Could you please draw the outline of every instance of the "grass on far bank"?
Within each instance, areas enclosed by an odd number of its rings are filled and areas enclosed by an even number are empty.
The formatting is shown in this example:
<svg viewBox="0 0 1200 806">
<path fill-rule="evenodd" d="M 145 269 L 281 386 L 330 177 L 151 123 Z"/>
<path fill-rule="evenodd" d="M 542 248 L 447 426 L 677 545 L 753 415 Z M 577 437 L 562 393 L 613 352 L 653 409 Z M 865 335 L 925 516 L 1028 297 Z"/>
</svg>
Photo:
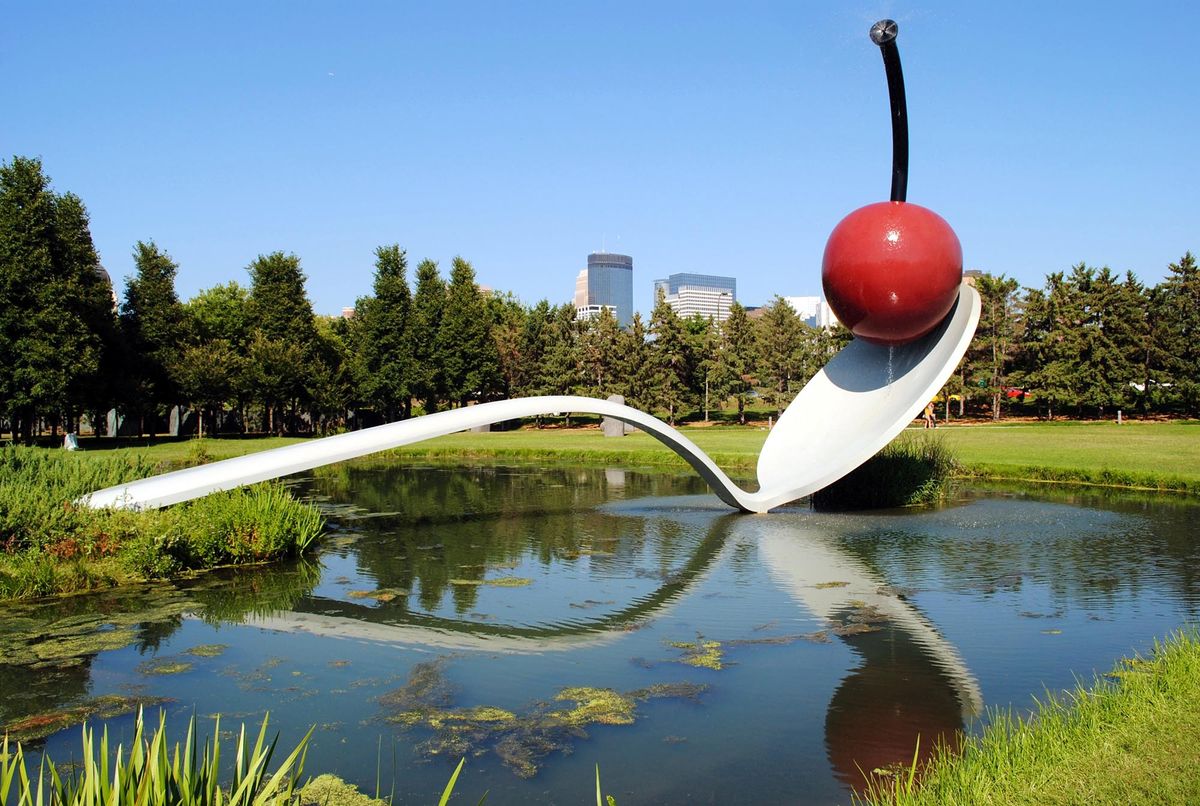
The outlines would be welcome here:
<svg viewBox="0 0 1200 806">
<path fill-rule="evenodd" d="M 906 773 L 881 783 L 865 802 L 893 806 L 957 805 L 964 806 L 1058 806 L 1200 804 L 1200 643 L 1196 634 L 1178 634 L 1157 646 L 1150 657 L 1124 660 L 1106 677 L 1061 696 L 1047 696 L 1030 719 L 1021 720 L 1008 713 L 996 713 L 981 736 L 968 738 L 958 754 L 941 747 L 915 781 Z"/>
<path fill-rule="evenodd" d="M 980 478 L 1011 479 L 1076 483 L 1200 493 L 1200 421 L 1147 422 L 1128 420 L 1119 426 L 1110 421 L 1001 422 L 997 424 L 957 421 L 934 432 L 959 463 L 959 473 Z M 607 464 L 625 467 L 657 467 L 686 470 L 685 461 L 641 431 L 622 438 L 605 438 L 597 427 L 538 429 L 528 425 L 520 430 L 488 433 L 459 433 L 389 451 L 387 455 L 407 460 L 418 459 L 465 462 L 496 461 L 575 463 L 585 465 Z M 768 432 L 764 426 L 706 425 L 683 426 L 680 430 L 734 477 L 751 477 Z M 138 455 L 150 463 L 175 463 L 185 459 L 195 441 L 170 441 L 116 448 L 104 439 L 81 439 L 86 453 L 100 452 Z M 203 439 L 204 450 L 215 460 L 289 444 L 298 439 L 272 437 Z"/>
</svg>

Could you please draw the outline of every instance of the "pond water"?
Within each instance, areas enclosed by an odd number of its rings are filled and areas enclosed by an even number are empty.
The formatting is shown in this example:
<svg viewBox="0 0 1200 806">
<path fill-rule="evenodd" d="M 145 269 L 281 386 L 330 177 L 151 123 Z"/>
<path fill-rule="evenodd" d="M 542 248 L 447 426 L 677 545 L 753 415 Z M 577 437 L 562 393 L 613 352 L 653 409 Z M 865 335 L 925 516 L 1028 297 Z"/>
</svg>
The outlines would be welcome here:
<svg viewBox="0 0 1200 806">
<path fill-rule="evenodd" d="M 135 702 L 158 703 L 180 736 L 187 719 L 223 713 L 222 730 L 269 715 L 285 750 L 315 724 L 307 770 L 337 773 L 369 792 L 395 793 L 396 802 L 433 803 L 460 757 L 469 759 L 457 791 L 472 804 L 487 790 L 489 804 L 588 802 L 599 763 L 605 790 L 627 803 L 845 803 L 864 773 L 911 759 L 918 734 L 923 748 L 960 730 L 977 731 L 989 707 L 1030 708 L 1034 697 L 1071 686 L 1195 619 L 1200 601 L 1200 543 L 1193 539 L 1197 507 L 1183 500 L 997 488 L 968 490 L 953 505 L 934 510 L 831 515 L 795 508 L 757 516 L 732 514 L 691 477 L 597 469 L 397 467 L 369 463 L 344 465 L 294 480 L 297 490 L 328 508 L 332 532 L 315 563 L 208 575 L 179 583 L 0 609 L 0 725 L 44 734 L 85 714 L 118 714 Z M 78 724 L 50 734 L 44 745 L 57 761 L 78 755 Z M 107 721 L 115 738 L 128 738 L 133 718 L 126 712 Z"/>
</svg>

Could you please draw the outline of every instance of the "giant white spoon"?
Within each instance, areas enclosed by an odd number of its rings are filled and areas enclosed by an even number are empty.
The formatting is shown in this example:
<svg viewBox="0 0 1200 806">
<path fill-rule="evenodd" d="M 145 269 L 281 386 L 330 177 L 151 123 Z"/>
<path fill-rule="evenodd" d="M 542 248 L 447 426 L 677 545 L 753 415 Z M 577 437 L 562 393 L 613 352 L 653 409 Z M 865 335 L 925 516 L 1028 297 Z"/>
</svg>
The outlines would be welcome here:
<svg viewBox="0 0 1200 806">
<path fill-rule="evenodd" d="M 891 348 L 855 340 L 836 355 L 797 395 L 769 434 L 757 463 L 758 492 L 743 491 L 697 446 L 665 422 L 630 407 L 598 399 L 574 396 L 542 396 L 483 403 L 190 468 L 99 490 L 81 500 L 92 508 L 157 508 L 240 486 L 275 478 L 476 427 L 519 418 L 562 412 L 580 412 L 609 416 L 642 429 L 686 459 L 725 503 L 747 512 L 764 512 L 813 493 L 848 473 L 889 443 L 945 384 L 971 342 L 980 314 L 980 298 L 972 286 L 962 283 L 955 306 L 940 325 L 920 340 Z"/>
</svg>

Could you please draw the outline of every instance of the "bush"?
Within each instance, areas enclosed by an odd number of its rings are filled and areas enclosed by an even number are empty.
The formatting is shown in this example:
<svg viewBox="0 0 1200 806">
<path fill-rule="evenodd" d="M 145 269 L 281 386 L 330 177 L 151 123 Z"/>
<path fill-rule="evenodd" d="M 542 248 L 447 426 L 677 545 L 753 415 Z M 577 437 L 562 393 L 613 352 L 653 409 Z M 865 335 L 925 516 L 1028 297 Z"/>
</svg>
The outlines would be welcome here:
<svg viewBox="0 0 1200 806">
<path fill-rule="evenodd" d="M 817 511 L 848 511 L 922 505 L 937 503 L 949 497 L 957 462 L 940 438 L 927 434 L 918 437 L 905 433 L 851 473 L 812 495 L 811 504 Z"/>
</svg>

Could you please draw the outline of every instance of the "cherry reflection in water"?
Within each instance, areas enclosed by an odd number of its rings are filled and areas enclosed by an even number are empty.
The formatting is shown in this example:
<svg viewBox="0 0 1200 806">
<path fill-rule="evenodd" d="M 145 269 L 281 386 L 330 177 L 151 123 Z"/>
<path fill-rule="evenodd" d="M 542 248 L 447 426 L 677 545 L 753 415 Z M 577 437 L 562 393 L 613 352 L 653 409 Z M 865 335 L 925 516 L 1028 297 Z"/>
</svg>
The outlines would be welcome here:
<svg viewBox="0 0 1200 806">
<path fill-rule="evenodd" d="M 927 759 L 939 743 L 955 746 L 966 723 L 983 712 L 981 688 L 956 649 L 901 593 L 890 588 L 880 574 L 839 546 L 836 539 L 817 528 L 789 528 L 763 519 L 751 522 L 760 551 L 772 578 L 790 593 L 798 603 L 830 625 L 830 632 L 852 650 L 861 662 L 841 681 L 831 698 L 825 719 L 825 745 L 834 774 L 843 783 L 861 792 L 878 771 L 910 764 L 920 739 L 920 760 Z"/>
</svg>

